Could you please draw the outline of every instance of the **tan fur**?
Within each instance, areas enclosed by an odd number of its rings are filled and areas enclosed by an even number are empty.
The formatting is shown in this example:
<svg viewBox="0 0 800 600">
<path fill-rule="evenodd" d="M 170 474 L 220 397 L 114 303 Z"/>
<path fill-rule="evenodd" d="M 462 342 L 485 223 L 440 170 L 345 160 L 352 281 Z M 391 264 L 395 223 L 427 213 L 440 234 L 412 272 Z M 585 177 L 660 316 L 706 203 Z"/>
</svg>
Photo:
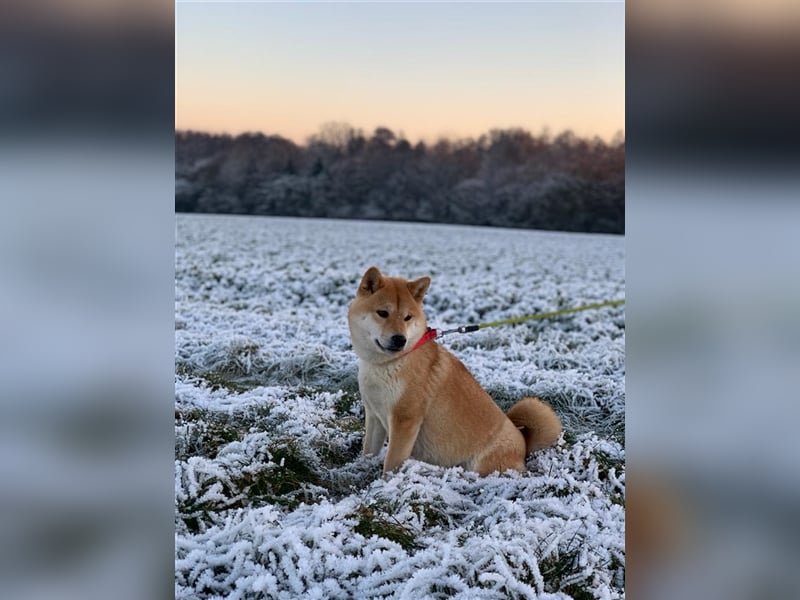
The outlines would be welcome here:
<svg viewBox="0 0 800 600">
<path fill-rule="evenodd" d="M 526 453 L 554 444 L 561 432 L 560 420 L 548 405 L 535 398 L 525 398 L 510 408 L 508 418 L 457 358 L 433 340 L 415 350 L 410 351 L 426 331 L 427 325 L 422 300 L 430 284 L 430 277 L 423 277 L 414 281 L 384 276 L 372 266 L 364 275 L 347 315 L 354 349 L 359 358 L 359 387 L 366 414 L 366 428 L 363 451 L 365 455 L 379 453 L 388 435 L 389 442 L 384 462 L 384 474 L 394 470 L 410 457 L 441 466 L 460 465 L 481 475 L 512 469 L 524 471 Z"/>
</svg>

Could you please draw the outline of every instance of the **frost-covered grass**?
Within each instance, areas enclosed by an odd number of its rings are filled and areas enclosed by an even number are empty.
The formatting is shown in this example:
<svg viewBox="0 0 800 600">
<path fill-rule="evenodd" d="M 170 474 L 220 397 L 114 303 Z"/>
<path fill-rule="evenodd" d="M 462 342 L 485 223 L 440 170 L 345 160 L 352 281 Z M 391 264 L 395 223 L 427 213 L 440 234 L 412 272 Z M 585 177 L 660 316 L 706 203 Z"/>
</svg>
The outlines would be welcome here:
<svg viewBox="0 0 800 600">
<path fill-rule="evenodd" d="M 363 270 L 374 263 L 386 274 L 412 278 L 430 274 L 433 282 L 425 302 L 430 326 L 447 328 L 624 297 L 624 241 L 621 237 L 411 224 L 178 215 L 176 247 L 176 596 L 180 598 L 249 597 L 300 598 L 508 598 L 618 598 L 624 596 L 624 307 L 601 309 L 559 319 L 485 330 L 444 340 L 504 409 L 527 393 L 548 400 L 564 421 L 565 434 L 556 447 L 529 456 L 527 474 L 499 474 L 483 478 L 457 468 L 443 469 L 411 460 L 389 480 L 380 480 L 381 458 L 362 458 L 363 418 L 345 315 Z"/>
</svg>

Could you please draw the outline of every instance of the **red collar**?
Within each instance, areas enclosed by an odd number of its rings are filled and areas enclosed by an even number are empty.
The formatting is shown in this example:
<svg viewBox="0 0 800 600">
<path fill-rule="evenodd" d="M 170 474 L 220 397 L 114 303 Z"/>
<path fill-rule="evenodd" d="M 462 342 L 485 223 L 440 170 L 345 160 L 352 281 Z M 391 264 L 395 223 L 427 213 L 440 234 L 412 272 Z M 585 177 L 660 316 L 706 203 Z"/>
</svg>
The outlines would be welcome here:
<svg viewBox="0 0 800 600">
<path fill-rule="evenodd" d="M 436 329 L 429 329 L 420 339 L 406 354 L 409 354 L 415 350 L 416 350 L 428 342 L 436 337 L 438 333 Z"/>
</svg>

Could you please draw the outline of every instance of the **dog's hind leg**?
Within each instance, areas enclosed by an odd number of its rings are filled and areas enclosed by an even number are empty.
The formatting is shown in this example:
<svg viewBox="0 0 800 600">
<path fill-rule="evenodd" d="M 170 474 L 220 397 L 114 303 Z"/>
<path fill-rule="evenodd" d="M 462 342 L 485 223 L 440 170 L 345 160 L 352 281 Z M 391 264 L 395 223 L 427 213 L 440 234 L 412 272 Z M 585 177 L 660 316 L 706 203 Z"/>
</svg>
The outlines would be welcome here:
<svg viewBox="0 0 800 600">
<path fill-rule="evenodd" d="M 490 443 L 484 450 L 467 465 L 469 469 L 475 471 L 484 476 L 496 471 L 501 472 L 512 469 L 522 472 L 526 472 L 525 459 L 525 440 L 520 432 L 510 420 L 506 419 L 502 426 Z"/>
</svg>

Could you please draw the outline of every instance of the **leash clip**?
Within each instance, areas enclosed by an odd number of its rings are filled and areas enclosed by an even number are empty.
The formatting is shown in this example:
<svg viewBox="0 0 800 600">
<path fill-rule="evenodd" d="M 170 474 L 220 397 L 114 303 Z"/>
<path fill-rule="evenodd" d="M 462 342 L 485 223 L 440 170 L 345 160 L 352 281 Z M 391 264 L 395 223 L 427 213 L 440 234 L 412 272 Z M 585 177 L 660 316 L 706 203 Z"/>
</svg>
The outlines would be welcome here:
<svg viewBox="0 0 800 600">
<path fill-rule="evenodd" d="M 456 328 L 438 331 L 437 338 L 454 333 L 468 333 L 478 331 L 480 327 L 479 325 L 469 325 L 465 326 L 460 326 Z"/>
</svg>

